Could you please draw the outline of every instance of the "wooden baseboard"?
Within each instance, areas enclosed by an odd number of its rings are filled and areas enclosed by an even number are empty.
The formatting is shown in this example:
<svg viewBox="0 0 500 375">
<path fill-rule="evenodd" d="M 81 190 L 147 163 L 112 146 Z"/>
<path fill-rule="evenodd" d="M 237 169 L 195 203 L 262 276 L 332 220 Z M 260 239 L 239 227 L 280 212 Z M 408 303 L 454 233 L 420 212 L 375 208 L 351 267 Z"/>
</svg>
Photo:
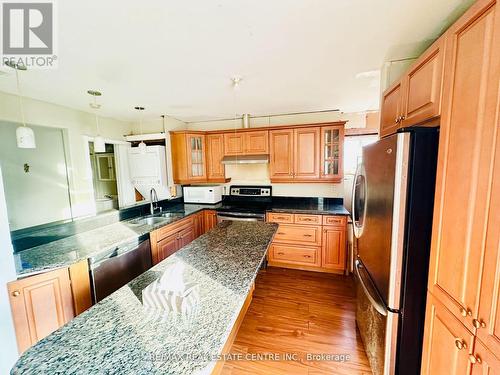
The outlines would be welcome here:
<svg viewBox="0 0 500 375">
<path fill-rule="evenodd" d="M 327 273 L 340 274 L 342 275 L 345 274 L 345 270 L 341 269 L 328 269 L 319 267 L 300 265 L 293 264 L 289 263 L 285 263 L 273 261 L 268 261 L 268 266 L 270 266 L 282 268 L 287 268 L 308 271 Z"/>
</svg>

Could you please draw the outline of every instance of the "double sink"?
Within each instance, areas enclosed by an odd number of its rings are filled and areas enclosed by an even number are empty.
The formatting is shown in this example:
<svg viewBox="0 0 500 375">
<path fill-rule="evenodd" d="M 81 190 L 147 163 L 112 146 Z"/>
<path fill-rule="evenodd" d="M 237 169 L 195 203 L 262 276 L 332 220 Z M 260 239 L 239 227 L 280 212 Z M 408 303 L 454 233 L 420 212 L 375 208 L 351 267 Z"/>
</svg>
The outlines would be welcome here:
<svg viewBox="0 0 500 375">
<path fill-rule="evenodd" d="M 141 217 L 128 221 L 127 224 L 134 226 L 148 225 L 150 226 L 162 223 L 166 223 L 172 219 L 181 218 L 185 216 L 185 212 L 166 212 L 164 213 L 159 213 L 154 215 L 150 215 L 145 217 Z"/>
</svg>

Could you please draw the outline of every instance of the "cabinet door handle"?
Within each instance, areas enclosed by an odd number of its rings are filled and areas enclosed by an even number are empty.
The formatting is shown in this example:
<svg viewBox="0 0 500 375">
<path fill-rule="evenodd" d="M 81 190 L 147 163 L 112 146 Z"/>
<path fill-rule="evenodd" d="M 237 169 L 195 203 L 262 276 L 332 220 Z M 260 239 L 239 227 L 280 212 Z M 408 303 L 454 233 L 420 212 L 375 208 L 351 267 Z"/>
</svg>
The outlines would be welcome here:
<svg viewBox="0 0 500 375">
<path fill-rule="evenodd" d="M 404 121 L 406 118 L 403 114 L 400 118 L 400 121 Z"/>
<path fill-rule="evenodd" d="M 395 120 L 395 123 L 399 123 L 401 118 L 401 116 L 397 116 Z"/>
<path fill-rule="evenodd" d="M 466 308 L 461 308 L 460 311 L 460 313 L 463 317 L 472 316 L 472 311 L 470 309 Z"/>
<path fill-rule="evenodd" d="M 486 323 L 482 320 L 474 319 L 472 321 L 473 326 L 478 329 L 480 328 L 484 328 L 486 327 Z"/>
<path fill-rule="evenodd" d="M 309 255 L 304 255 L 305 258 L 311 258 L 311 256 Z"/>
<path fill-rule="evenodd" d="M 17 297 L 21 294 L 19 290 L 14 290 L 12 293 L 12 295 L 13 297 Z"/>
<path fill-rule="evenodd" d="M 477 364 L 475 363 L 481 364 L 482 362 L 481 358 L 476 354 L 477 355 L 471 354 L 469 357 L 469 361 L 473 364 Z"/>
<path fill-rule="evenodd" d="M 456 338 L 455 341 L 455 345 L 459 350 L 466 349 L 467 347 L 467 345 L 464 340 L 460 338 Z"/>
</svg>

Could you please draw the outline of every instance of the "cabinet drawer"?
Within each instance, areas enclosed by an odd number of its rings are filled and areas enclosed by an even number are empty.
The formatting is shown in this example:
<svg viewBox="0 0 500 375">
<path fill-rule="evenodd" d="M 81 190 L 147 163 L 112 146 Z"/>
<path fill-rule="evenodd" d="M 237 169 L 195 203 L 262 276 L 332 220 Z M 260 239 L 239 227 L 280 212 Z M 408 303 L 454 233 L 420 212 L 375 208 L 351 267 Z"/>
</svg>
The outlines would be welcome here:
<svg viewBox="0 0 500 375">
<path fill-rule="evenodd" d="M 347 217 L 345 216 L 323 216 L 323 225 L 336 226 L 345 226 L 347 222 Z"/>
<path fill-rule="evenodd" d="M 293 214 L 283 213 L 268 213 L 268 220 L 269 222 L 282 223 L 293 223 L 294 221 L 294 216 Z"/>
<path fill-rule="evenodd" d="M 317 215 L 299 214 L 295 214 L 295 223 L 298 224 L 320 225 L 321 225 L 321 215 Z"/>
<path fill-rule="evenodd" d="M 194 219 L 192 215 L 188 217 L 173 223 L 165 226 L 161 228 L 156 231 L 156 241 L 160 241 L 176 232 L 180 231 L 186 228 L 194 225 Z"/>
<path fill-rule="evenodd" d="M 308 226 L 298 225 L 280 224 L 279 228 L 275 236 L 274 241 L 284 243 L 299 244 L 321 246 L 321 226 Z"/>
<path fill-rule="evenodd" d="M 320 248 L 312 247 L 305 247 L 285 245 L 273 244 L 271 248 L 271 261 L 289 263 L 306 265 L 313 266 L 320 266 L 321 259 L 320 254 Z"/>
</svg>

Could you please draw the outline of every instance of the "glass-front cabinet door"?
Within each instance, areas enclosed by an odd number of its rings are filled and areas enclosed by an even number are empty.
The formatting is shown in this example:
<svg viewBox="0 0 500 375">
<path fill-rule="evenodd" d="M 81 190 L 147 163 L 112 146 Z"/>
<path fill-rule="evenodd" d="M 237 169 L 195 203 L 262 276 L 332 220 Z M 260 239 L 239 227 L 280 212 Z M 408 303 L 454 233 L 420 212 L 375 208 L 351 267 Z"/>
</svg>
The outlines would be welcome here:
<svg viewBox="0 0 500 375">
<path fill-rule="evenodd" d="M 206 178 L 205 153 L 205 136 L 201 134 L 187 134 L 188 160 L 188 175 L 190 179 L 198 180 Z"/>
<path fill-rule="evenodd" d="M 343 151 L 343 144 L 344 130 L 342 126 L 327 126 L 321 128 L 321 169 L 320 178 L 329 181 L 340 182 L 343 177 L 343 159 L 342 155 Z"/>
</svg>

